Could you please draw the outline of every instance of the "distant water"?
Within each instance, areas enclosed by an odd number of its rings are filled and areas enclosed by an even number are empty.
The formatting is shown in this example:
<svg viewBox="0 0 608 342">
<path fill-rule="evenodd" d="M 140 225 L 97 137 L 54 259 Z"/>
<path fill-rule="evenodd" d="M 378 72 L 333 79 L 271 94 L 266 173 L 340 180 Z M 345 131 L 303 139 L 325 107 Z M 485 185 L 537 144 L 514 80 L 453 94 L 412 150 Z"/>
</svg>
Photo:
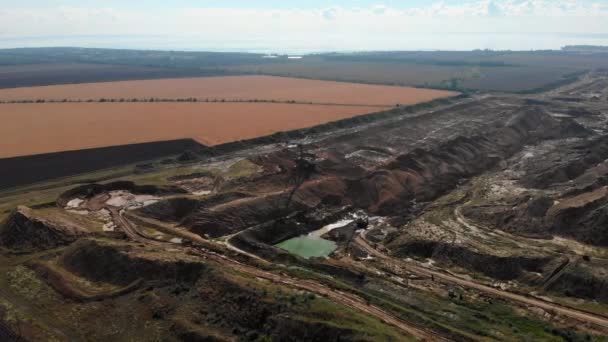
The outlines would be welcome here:
<svg viewBox="0 0 608 342">
<path fill-rule="evenodd" d="M 457 50 L 461 51 L 479 49 L 510 50 L 534 50 L 559 49 L 566 45 L 608 45 L 608 34 L 583 34 L 561 33 L 550 34 L 474 33 L 434 33 L 432 34 L 409 34 L 396 37 L 360 36 L 356 37 L 328 35 L 322 39 L 312 39 L 308 41 L 288 40 L 274 41 L 273 39 L 251 40 L 240 39 L 216 41 L 199 37 L 186 36 L 107 36 L 27 37 L 11 37 L 0 35 L 0 48 L 35 47 L 66 46 L 131 49 L 148 49 L 194 51 L 211 51 L 302 54 L 320 52 L 343 51 L 398 50 Z"/>
</svg>

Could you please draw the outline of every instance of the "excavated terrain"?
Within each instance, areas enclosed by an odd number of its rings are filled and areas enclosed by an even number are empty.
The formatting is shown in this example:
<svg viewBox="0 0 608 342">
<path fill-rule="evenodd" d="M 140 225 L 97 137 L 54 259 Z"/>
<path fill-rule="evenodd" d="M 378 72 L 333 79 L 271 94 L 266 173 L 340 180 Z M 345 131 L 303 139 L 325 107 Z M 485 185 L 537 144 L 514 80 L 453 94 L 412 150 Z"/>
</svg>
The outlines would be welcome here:
<svg viewBox="0 0 608 342">
<path fill-rule="evenodd" d="M 217 341 L 468 340 L 605 340 L 608 335 L 608 96 L 608 73 L 593 72 L 566 86 L 537 95 L 477 94 L 423 107 L 393 109 L 390 115 L 318 132 L 287 142 L 258 145 L 179 164 L 166 160 L 150 162 L 136 173 L 94 175 L 26 190 L 41 199 L 21 202 L 15 192 L 3 195 L 20 207 L 6 213 L 0 232 L 4 276 L 0 277 L 0 315 L 11 332 L 18 328 L 26 339 L 74 340 L 145 337 L 145 340 Z M 123 321 L 127 316 L 138 320 L 129 328 Z"/>
</svg>

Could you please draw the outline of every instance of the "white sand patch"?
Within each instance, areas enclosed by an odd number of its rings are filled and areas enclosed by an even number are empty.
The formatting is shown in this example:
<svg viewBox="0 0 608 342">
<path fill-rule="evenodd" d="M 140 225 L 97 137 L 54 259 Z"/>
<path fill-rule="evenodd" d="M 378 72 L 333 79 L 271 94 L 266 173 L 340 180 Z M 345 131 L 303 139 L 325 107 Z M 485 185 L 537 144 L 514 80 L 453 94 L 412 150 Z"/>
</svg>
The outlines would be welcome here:
<svg viewBox="0 0 608 342">
<path fill-rule="evenodd" d="M 170 241 L 171 243 L 180 244 L 184 241 L 183 240 L 182 238 L 172 238 Z"/>
<path fill-rule="evenodd" d="M 85 216 L 89 215 L 89 211 L 87 210 L 78 210 L 68 209 L 67 211 L 70 213 L 76 214 L 78 215 Z"/>
<path fill-rule="evenodd" d="M 103 231 L 106 232 L 110 232 L 115 231 L 116 226 L 111 222 L 107 222 L 109 223 L 104 224 L 102 228 Z"/>
<path fill-rule="evenodd" d="M 80 206 L 84 201 L 85 200 L 78 198 L 76 198 L 69 201 L 66 206 L 68 208 L 76 208 L 80 207 Z"/>
<path fill-rule="evenodd" d="M 127 206 L 128 203 L 133 200 L 133 195 L 125 191 L 113 191 L 109 193 L 110 197 L 106 202 L 106 204 L 116 207 L 123 207 Z"/>
<path fill-rule="evenodd" d="M 150 195 L 134 195 L 134 198 L 135 202 L 140 203 L 144 203 L 154 201 L 158 201 L 160 198 L 156 196 Z"/>
<path fill-rule="evenodd" d="M 110 220 L 111 218 L 110 211 L 104 208 L 94 213 L 96 217 L 97 217 L 104 220 Z"/>
<path fill-rule="evenodd" d="M 198 191 L 192 192 L 193 195 L 200 196 L 208 195 L 212 193 L 212 191 L 206 190 L 201 190 L 203 191 Z"/>
<path fill-rule="evenodd" d="M 134 208 L 139 208 L 156 203 L 160 200 L 160 198 L 152 195 L 135 195 L 127 191 L 120 190 L 122 191 L 113 191 L 109 193 L 110 197 L 106 202 L 106 204 L 119 208 L 131 209 Z"/>
<path fill-rule="evenodd" d="M 151 205 L 156 203 L 160 200 L 154 199 L 150 199 L 152 200 L 147 200 L 142 202 L 142 205 L 143 207 Z"/>
<path fill-rule="evenodd" d="M 353 222 L 355 220 L 349 219 L 345 219 L 339 221 L 332 224 L 327 225 L 318 230 L 312 232 L 308 234 L 308 236 L 313 237 L 320 237 L 329 232 L 335 229 L 341 228 Z"/>
<path fill-rule="evenodd" d="M 434 266 L 435 262 L 433 259 L 427 259 L 426 262 L 422 263 L 424 265 L 428 267 L 430 267 Z"/>
</svg>

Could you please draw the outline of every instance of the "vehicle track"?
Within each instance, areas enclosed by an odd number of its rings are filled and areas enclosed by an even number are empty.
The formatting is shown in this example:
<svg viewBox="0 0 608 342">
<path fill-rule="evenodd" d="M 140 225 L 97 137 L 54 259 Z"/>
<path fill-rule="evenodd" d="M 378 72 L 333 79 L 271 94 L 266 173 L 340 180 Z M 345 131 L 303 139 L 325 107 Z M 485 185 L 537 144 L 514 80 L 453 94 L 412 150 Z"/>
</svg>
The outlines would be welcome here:
<svg viewBox="0 0 608 342">
<path fill-rule="evenodd" d="M 379 251 L 370 244 L 365 238 L 365 232 L 355 238 L 355 242 L 369 254 L 393 265 L 404 268 L 413 273 L 419 276 L 430 277 L 448 283 L 479 291 L 491 296 L 505 299 L 523 304 L 537 307 L 552 313 L 557 313 L 579 321 L 592 324 L 608 330 L 608 317 L 602 316 L 543 300 L 538 298 L 530 297 L 495 288 L 439 271 L 435 271 L 421 266 L 417 264 L 394 258 Z"/>
<path fill-rule="evenodd" d="M 135 241 L 156 246 L 171 246 L 172 248 L 181 247 L 192 253 L 202 257 L 230 267 L 253 276 L 301 290 L 315 293 L 343 305 L 375 317 L 385 323 L 394 326 L 404 333 L 422 341 L 449 341 L 442 336 L 429 330 L 415 326 L 395 316 L 355 295 L 336 290 L 311 280 L 298 279 L 261 270 L 252 266 L 244 264 L 220 254 L 203 248 L 185 247 L 168 242 L 154 240 L 147 237 L 137 230 L 137 225 L 131 222 L 123 215 L 123 211 L 115 207 L 108 206 L 114 223 L 123 230 L 128 237 Z M 194 238 L 191 243 L 199 244 Z M 241 252 L 238 248 L 230 250 Z"/>
</svg>

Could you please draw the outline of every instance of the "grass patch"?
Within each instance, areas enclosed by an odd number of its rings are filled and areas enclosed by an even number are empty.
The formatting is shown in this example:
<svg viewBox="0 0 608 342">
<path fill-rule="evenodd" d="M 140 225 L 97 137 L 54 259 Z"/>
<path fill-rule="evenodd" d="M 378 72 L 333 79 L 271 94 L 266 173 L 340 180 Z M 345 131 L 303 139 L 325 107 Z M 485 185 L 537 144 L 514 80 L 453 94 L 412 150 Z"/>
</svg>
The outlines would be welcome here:
<svg viewBox="0 0 608 342">
<path fill-rule="evenodd" d="M 299 318 L 308 322 L 318 322 L 326 324 L 342 329 L 353 331 L 356 338 L 360 338 L 367 341 L 414 341 L 417 339 L 399 334 L 397 330 L 376 319 L 349 308 L 345 308 L 330 301 L 324 298 L 317 296 L 311 303 L 305 314 L 302 314 Z M 318 319 L 323 316 L 326 319 Z"/>
<path fill-rule="evenodd" d="M 259 166 L 246 159 L 241 159 L 243 160 L 238 161 L 230 166 L 223 176 L 226 178 L 233 179 L 237 179 L 247 177 L 252 175 L 258 172 Z"/>
</svg>

